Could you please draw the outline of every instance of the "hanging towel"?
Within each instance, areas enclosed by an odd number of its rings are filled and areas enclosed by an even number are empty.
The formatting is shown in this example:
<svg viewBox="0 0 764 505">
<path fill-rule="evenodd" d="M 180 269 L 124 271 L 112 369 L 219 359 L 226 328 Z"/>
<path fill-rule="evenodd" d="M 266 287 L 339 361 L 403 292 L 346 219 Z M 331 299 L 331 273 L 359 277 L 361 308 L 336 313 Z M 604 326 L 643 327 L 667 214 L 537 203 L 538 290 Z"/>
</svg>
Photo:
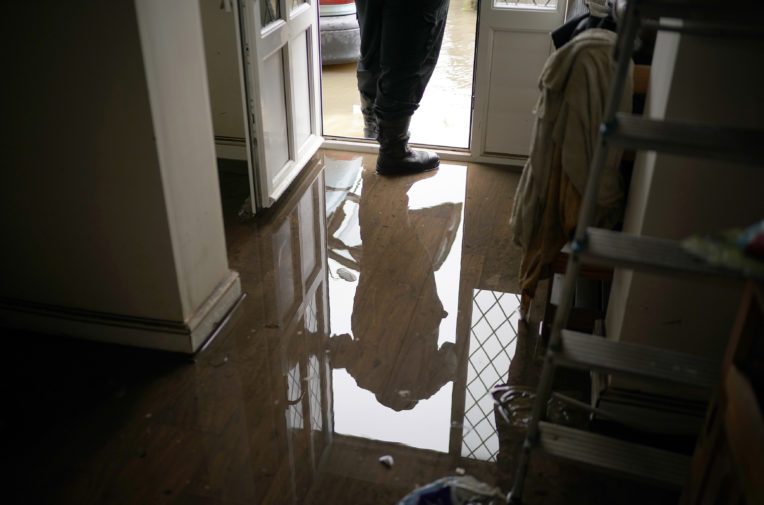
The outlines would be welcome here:
<svg viewBox="0 0 764 505">
<path fill-rule="evenodd" d="M 533 129 L 530 155 L 524 167 L 515 197 L 510 225 L 515 243 L 524 249 L 524 256 L 520 271 L 520 280 L 524 295 L 532 298 L 546 260 L 549 256 L 553 258 L 568 239 L 570 231 L 562 223 L 575 223 L 576 216 L 557 216 L 551 221 L 545 214 L 549 199 L 556 196 L 548 194 L 553 168 L 557 164 L 562 173 L 553 177 L 560 182 L 558 209 L 577 210 L 580 201 L 565 203 L 565 195 L 575 195 L 579 201 L 584 190 L 591 160 L 599 137 L 599 129 L 615 67 L 611 56 L 617 35 L 610 30 L 590 29 L 581 33 L 549 57 L 539 79 L 540 95 L 534 110 L 536 117 Z M 609 153 L 597 201 L 596 222 L 598 226 L 613 227 L 618 221 L 622 211 L 624 192 L 619 169 L 622 150 L 611 149 Z M 619 110 L 631 111 L 633 65 L 630 65 Z M 558 231 L 552 232 L 547 229 L 553 223 Z M 543 249 L 556 248 L 552 251 L 538 249 L 541 241 Z M 555 164 L 555 145 L 559 150 Z M 542 241 L 537 240 L 540 235 L 547 237 Z"/>
</svg>

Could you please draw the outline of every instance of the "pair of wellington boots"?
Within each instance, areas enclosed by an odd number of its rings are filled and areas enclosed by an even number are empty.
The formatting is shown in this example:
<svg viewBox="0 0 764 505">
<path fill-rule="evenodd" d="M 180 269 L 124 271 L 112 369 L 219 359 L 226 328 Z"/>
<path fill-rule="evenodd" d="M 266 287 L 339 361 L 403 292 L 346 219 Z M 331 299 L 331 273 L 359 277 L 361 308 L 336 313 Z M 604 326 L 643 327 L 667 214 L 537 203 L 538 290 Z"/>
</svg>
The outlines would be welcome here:
<svg viewBox="0 0 764 505">
<path fill-rule="evenodd" d="M 409 133 L 408 128 L 412 117 L 406 116 L 392 120 L 378 119 L 370 106 L 362 107 L 364 119 L 364 136 L 368 138 L 376 138 L 380 145 L 376 169 L 377 173 L 381 175 L 398 175 L 419 173 L 436 169 L 439 165 L 439 158 L 437 154 L 428 150 L 415 150 L 408 147 Z"/>
</svg>

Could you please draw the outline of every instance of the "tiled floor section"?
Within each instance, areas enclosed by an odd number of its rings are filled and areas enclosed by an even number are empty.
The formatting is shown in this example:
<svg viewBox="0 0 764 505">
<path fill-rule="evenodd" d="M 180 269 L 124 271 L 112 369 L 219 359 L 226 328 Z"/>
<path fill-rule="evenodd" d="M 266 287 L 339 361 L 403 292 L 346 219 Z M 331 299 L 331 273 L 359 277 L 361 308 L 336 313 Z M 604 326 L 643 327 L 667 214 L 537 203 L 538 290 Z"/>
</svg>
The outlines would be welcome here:
<svg viewBox="0 0 764 505">
<path fill-rule="evenodd" d="M 415 487 L 462 470 L 507 492 L 524 430 L 500 422 L 498 432 L 487 389 L 497 381 L 533 387 L 537 376 L 536 342 L 515 312 L 518 251 L 511 243 L 507 223 L 518 175 L 502 168 L 444 163 L 436 173 L 384 179 L 373 172 L 375 157 L 322 151 L 314 164 L 275 207 L 246 222 L 235 214 L 247 194 L 246 175 L 225 170 L 221 175 L 230 266 L 239 272 L 247 295 L 227 329 L 204 351 L 192 358 L 66 339 L 7 333 L 2 380 L 3 463 L 10 481 L 2 490 L 2 503 L 89 504 L 394 504 Z M 673 503 L 676 495 L 538 458 L 532 463 L 526 496 L 528 504 Z M 391 454 L 396 462 L 388 470 L 377 460 Z"/>
</svg>

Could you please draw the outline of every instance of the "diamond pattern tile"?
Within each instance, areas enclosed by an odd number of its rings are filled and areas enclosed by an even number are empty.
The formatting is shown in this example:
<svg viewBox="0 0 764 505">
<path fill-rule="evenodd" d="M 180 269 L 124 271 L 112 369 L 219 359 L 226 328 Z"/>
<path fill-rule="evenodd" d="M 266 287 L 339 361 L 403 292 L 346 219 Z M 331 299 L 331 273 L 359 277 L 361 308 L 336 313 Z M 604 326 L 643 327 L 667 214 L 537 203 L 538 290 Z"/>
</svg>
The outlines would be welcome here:
<svg viewBox="0 0 764 505">
<path fill-rule="evenodd" d="M 469 458 L 487 461 L 496 461 L 499 445 L 493 412 L 493 401 L 489 390 L 498 383 L 503 382 L 513 355 L 517 333 L 515 324 L 512 319 L 519 317 L 520 296 L 516 294 L 479 290 L 473 292 L 473 306 L 469 353 L 462 448 L 461 455 Z"/>
<path fill-rule="evenodd" d="M 304 422 L 302 408 L 302 402 L 298 400 L 302 397 L 302 390 L 300 376 L 300 368 L 299 364 L 295 364 L 295 366 L 289 370 L 288 377 L 288 400 L 295 403 L 290 405 L 287 411 L 287 419 L 288 427 L 292 429 L 302 429 L 304 426 Z"/>
<path fill-rule="evenodd" d="M 322 431 L 321 392 L 320 367 L 318 358 L 313 354 L 308 361 L 308 384 L 309 396 L 310 418 L 311 429 L 317 431 Z"/>
</svg>

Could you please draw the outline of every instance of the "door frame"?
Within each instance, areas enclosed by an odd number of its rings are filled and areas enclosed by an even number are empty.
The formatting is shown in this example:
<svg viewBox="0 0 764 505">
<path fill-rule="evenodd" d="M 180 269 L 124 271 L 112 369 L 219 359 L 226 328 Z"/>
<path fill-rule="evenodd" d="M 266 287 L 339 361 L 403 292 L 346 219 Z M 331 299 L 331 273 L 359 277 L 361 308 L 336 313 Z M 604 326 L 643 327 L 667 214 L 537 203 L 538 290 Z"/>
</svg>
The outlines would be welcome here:
<svg viewBox="0 0 764 505">
<path fill-rule="evenodd" d="M 507 8 L 495 9 L 493 0 L 479 0 L 477 16 L 475 53 L 473 76 L 472 111 L 469 148 L 454 148 L 415 144 L 411 146 L 427 148 L 436 152 L 443 161 L 468 162 L 478 162 L 504 165 L 513 168 L 523 168 L 528 155 L 502 154 L 485 152 L 483 130 L 488 112 L 488 102 L 487 97 L 491 68 L 491 45 L 493 34 L 490 29 L 492 24 L 481 23 L 481 19 L 488 15 L 489 8 L 491 17 L 495 15 L 494 11 L 498 9 L 503 21 L 507 21 L 507 14 L 513 14 L 518 16 L 508 28 L 515 31 L 537 31 L 545 29 L 545 24 L 533 23 L 533 19 L 528 17 L 529 9 L 517 8 Z M 322 148 L 370 154 L 378 153 L 378 143 L 367 139 L 353 139 L 342 137 L 326 136 Z M 558 0 L 557 6 L 558 20 L 564 20 L 570 3 L 568 0 Z M 549 41 L 550 55 L 553 48 L 551 38 Z M 525 22 L 530 26 L 522 26 Z"/>
<path fill-rule="evenodd" d="M 486 149 L 486 132 L 489 121 L 492 80 L 495 74 L 494 44 L 498 33 L 531 34 L 548 34 L 563 23 L 568 7 L 568 0 L 557 0 L 553 8 L 524 7 L 509 5 L 501 5 L 500 0 L 479 0 L 478 20 L 484 19 L 483 23 L 478 22 L 478 31 L 476 44 L 475 69 L 473 84 L 473 117 L 470 142 L 471 153 L 477 158 L 494 160 L 509 158 L 526 160 L 528 155 L 523 153 L 509 154 L 490 152 Z M 555 49 L 550 35 L 547 41 L 547 49 L 544 61 Z M 538 80 L 534 71 L 533 80 Z"/>
<path fill-rule="evenodd" d="M 253 213 L 263 208 L 273 205 L 307 164 L 324 142 L 321 135 L 320 50 L 318 35 L 318 0 L 307 0 L 294 8 L 292 0 L 278 0 L 283 17 L 260 29 L 260 3 L 256 0 L 237 0 L 235 13 L 243 82 L 243 106 L 245 110 L 246 152 L 250 175 L 250 200 Z M 278 51 L 282 51 L 282 85 L 285 102 L 285 126 L 287 134 L 287 160 L 281 167 L 274 167 L 269 164 L 264 119 L 266 115 L 262 89 L 265 76 L 263 62 Z M 295 131 L 299 113 L 294 106 L 298 82 L 292 78 L 292 66 L 295 49 L 292 45 L 294 37 L 306 33 L 308 74 L 309 131 L 307 139 L 298 145 Z"/>
</svg>

